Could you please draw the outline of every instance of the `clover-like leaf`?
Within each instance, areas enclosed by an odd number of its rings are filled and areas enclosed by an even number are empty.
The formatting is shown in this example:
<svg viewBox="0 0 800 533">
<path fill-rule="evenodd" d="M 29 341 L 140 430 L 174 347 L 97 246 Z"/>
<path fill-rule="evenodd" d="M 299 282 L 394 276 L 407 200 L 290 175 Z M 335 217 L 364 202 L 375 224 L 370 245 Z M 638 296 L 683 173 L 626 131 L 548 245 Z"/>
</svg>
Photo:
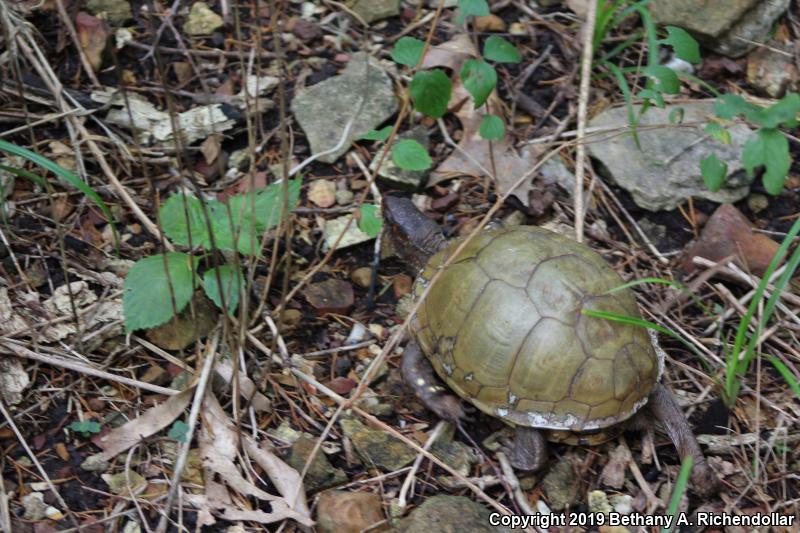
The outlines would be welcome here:
<svg viewBox="0 0 800 533">
<path fill-rule="evenodd" d="M 426 149 L 417 141 L 410 139 L 405 139 L 398 142 L 394 147 L 392 151 L 392 159 L 399 167 L 405 170 L 418 171 L 429 169 L 432 165 L 432 160 Z"/>
<path fill-rule="evenodd" d="M 762 165 L 766 168 L 762 178 L 765 189 L 771 194 L 776 195 L 780 193 L 782 189 L 791 164 L 788 141 L 782 133 L 775 129 L 760 129 L 748 140 L 743 149 L 742 156 L 742 162 L 748 174 L 752 176 L 755 168 Z"/>
<path fill-rule="evenodd" d="M 358 223 L 359 229 L 371 237 L 377 237 L 382 228 L 383 222 L 382 218 L 379 213 L 379 209 L 377 205 L 371 204 L 362 204 L 359 210 Z"/>
<path fill-rule="evenodd" d="M 661 65 L 652 65 L 643 69 L 644 74 L 658 81 L 656 88 L 666 94 L 677 94 L 680 89 L 680 83 L 677 74 L 671 68 Z"/>
<path fill-rule="evenodd" d="M 391 133 L 393 126 L 387 126 L 379 130 L 371 130 L 359 138 L 361 140 L 386 141 Z"/>
<path fill-rule="evenodd" d="M 521 61 L 521 54 L 515 45 L 502 37 L 493 35 L 487 38 L 484 47 L 483 54 L 486 59 L 500 63 L 517 63 Z"/>
<path fill-rule="evenodd" d="M 705 184 L 711 192 L 715 192 L 719 190 L 724 183 L 728 169 L 727 164 L 721 161 L 713 152 L 705 158 L 701 160 L 700 165 L 702 177 Z"/>
<path fill-rule="evenodd" d="M 659 41 L 659 43 L 671 46 L 678 58 L 693 64 L 698 64 L 701 60 L 699 44 L 687 31 L 681 28 L 673 26 L 665 26 L 668 36 Z"/>
<path fill-rule="evenodd" d="M 444 115 L 447 111 L 452 89 L 452 85 L 448 76 L 440 69 L 434 69 L 429 71 L 421 71 L 416 73 L 413 78 L 409 88 L 412 100 L 414 101 L 414 106 L 417 111 L 434 118 L 439 118 Z"/>
<path fill-rule="evenodd" d="M 463 25 L 467 17 L 472 16 L 486 16 L 490 14 L 489 6 L 486 0 L 458 0 L 458 13 L 456 19 L 456 24 Z"/>
<path fill-rule="evenodd" d="M 497 80 L 497 75 L 495 69 L 485 61 L 476 59 L 465 61 L 461 71 L 461 76 L 464 86 L 474 99 L 476 109 L 484 104 L 495 87 Z"/>
<path fill-rule="evenodd" d="M 490 140 L 498 140 L 502 139 L 505 133 L 505 124 L 501 117 L 490 114 L 487 114 L 483 116 L 481 124 L 479 128 L 479 133 L 483 139 Z"/>
<path fill-rule="evenodd" d="M 392 50 L 391 55 L 392 59 L 397 63 L 411 67 L 414 67 L 418 64 L 424 49 L 424 41 L 408 36 L 404 36 L 398 40 Z"/>
<path fill-rule="evenodd" d="M 179 420 L 174 422 L 168 433 L 168 437 L 176 440 L 183 443 L 187 443 L 187 437 L 189 426 L 184 422 Z"/>
</svg>

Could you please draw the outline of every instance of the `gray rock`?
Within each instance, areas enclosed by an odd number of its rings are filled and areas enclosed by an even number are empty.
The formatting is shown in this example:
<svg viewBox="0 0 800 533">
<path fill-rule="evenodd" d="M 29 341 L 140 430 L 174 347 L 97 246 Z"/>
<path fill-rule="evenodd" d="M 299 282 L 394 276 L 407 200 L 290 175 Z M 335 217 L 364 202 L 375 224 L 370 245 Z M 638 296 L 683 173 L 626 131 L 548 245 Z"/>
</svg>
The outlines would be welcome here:
<svg viewBox="0 0 800 533">
<path fill-rule="evenodd" d="M 759 48 L 750 53 L 747 59 L 747 82 L 760 92 L 772 98 L 782 98 L 789 87 L 795 84 L 798 78 L 798 70 L 794 63 L 790 47 L 771 42 L 769 47 Z M 788 53 L 780 53 L 780 49 Z"/>
<path fill-rule="evenodd" d="M 351 9 L 361 17 L 365 22 L 370 23 L 394 16 L 400 15 L 400 0 L 351 0 L 349 3 Z"/>
<path fill-rule="evenodd" d="M 405 190 L 416 191 L 422 186 L 427 178 L 428 171 L 413 171 L 405 170 L 396 165 L 390 154 L 383 157 L 384 149 L 382 148 L 377 154 L 370 165 L 370 169 L 374 172 L 377 168 L 378 163 L 383 156 L 382 164 L 377 172 L 379 180 L 393 187 Z M 397 141 L 408 139 L 414 140 L 418 142 L 427 149 L 429 149 L 429 138 L 425 127 L 421 126 L 416 126 L 410 130 L 397 135 Z"/>
<path fill-rule="evenodd" d="M 574 502 L 575 494 L 574 485 L 577 481 L 577 477 L 572 466 L 569 461 L 563 460 L 552 467 L 542 481 L 541 485 L 547 497 L 550 508 L 558 512 Z"/>
<path fill-rule="evenodd" d="M 371 58 L 364 52 L 355 53 L 343 73 L 300 91 L 294 98 L 291 104 L 291 110 L 307 136 L 313 155 L 335 148 L 340 139 L 346 125 L 354 113 L 358 113 L 346 141 L 340 149 L 319 158 L 321 162 L 332 163 L 348 150 L 351 142 L 379 125 L 397 111 L 397 102 L 391 80 L 375 59 Z M 367 99 L 361 107 L 363 98 Z"/>
<path fill-rule="evenodd" d="M 500 526 L 491 526 L 489 522 L 490 510 L 482 505 L 462 496 L 438 495 L 429 498 L 406 518 L 399 523 L 398 530 L 402 533 L 429 533 L 433 531 L 445 533 L 474 533 L 497 532 L 511 532 L 508 528 Z"/>
<path fill-rule="evenodd" d="M 345 483 L 348 479 L 344 471 L 332 466 L 323 452 L 319 450 L 312 461 L 304 479 L 305 485 L 310 494 L 324 489 Z M 315 446 L 315 439 L 303 435 L 292 446 L 288 462 L 298 473 L 302 471 Z"/>
<path fill-rule="evenodd" d="M 691 32 L 708 47 L 717 52 L 732 57 L 740 57 L 756 46 L 750 42 L 764 42 L 768 37 L 775 21 L 785 12 L 789 5 L 789 0 L 719 0 L 711 2 L 704 0 L 672 0 L 651 3 L 650 7 L 654 20 L 657 24 L 679 26 Z"/>
<path fill-rule="evenodd" d="M 703 133 L 707 118 L 713 111 L 713 102 L 709 100 L 681 105 L 684 111 L 683 124 L 670 125 L 669 115 L 673 108 L 651 108 L 641 118 L 639 135 L 641 151 L 636 145 L 631 135 L 603 136 L 602 140 L 588 144 L 589 154 L 603 164 L 614 182 L 631 193 L 636 205 L 652 211 L 673 209 L 690 197 L 698 197 L 722 203 L 733 203 L 747 196 L 752 178 L 748 178 L 740 160 L 744 144 L 752 132 L 745 124 L 736 124 L 729 128 L 731 143 L 726 146 Z M 717 192 L 710 192 L 703 183 L 699 162 L 712 153 L 728 165 L 728 176 L 724 186 Z M 591 128 L 629 129 L 627 110 L 623 107 L 606 110 L 589 122 Z M 638 115 L 640 106 L 634 106 L 634 112 Z M 646 126 L 664 126 L 651 128 Z"/>
</svg>

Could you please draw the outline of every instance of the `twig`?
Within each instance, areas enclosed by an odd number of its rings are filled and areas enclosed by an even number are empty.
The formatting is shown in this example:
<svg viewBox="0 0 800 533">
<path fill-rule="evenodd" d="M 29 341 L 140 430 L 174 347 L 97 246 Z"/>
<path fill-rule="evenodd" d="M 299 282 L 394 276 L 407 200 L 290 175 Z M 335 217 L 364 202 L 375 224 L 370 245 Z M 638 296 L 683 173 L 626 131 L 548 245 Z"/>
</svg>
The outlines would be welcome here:
<svg viewBox="0 0 800 533">
<path fill-rule="evenodd" d="M 398 498 L 398 506 L 401 513 L 404 513 L 407 505 L 407 497 L 410 490 L 412 489 L 416 474 L 424 458 L 424 455 L 418 454 L 402 485 Z M 448 423 L 441 419 L 434 428 L 424 445 L 423 450 L 429 450 L 430 448 L 441 435 Z"/>
<path fill-rule="evenodd" d="M 584 167 L 586 158 L 585 139 L 591 72 L 591 67 L 593 55 L 593 42 L 597 2 L 588 2 L 587 16 L 583 26 L 584 38 L 581 65 L 581 76 L 579 92 L 577 128 L 578 133 L 577 138 L 578 142 L 576 156 L 574 203 L 575 229 L 576 239 L 579 243 L 583 241 L 584 210 L 583 205 L 584 201 L 583 196 Z"/>
</svg>

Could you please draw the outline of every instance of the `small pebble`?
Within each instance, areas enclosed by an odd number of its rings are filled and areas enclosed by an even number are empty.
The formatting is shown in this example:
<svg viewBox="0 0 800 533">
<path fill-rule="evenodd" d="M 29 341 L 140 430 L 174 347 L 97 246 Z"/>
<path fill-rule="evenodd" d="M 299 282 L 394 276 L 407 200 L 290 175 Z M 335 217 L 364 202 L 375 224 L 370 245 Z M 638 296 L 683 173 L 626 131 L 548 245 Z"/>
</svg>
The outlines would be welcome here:
<svg viewBox="0 0 800 533">
<path fill-rule="evenodd" d="M 491 14 L 486 16 L 479 16 L 474 18 L 474 26 L 476 31 L 481 32 L 504 32 L 506 29 L 506 24 L 503 19 L 496 15 Z"/>
<path fill-rule="evenodd" d="M 354 193 L 348 190 L 337 190 L 335 194 L 336 203 L 339 205 L 347 205 L 353 202 L 354 197 Z"/>
<path fill-rule="evenodd" d="M 369 287 L 371 281 L 372 269 L 369 267 L 360 267 L 352 272 L 350 277 L 354 284 L 360 288 L 365 289 Z"/>
</svg>

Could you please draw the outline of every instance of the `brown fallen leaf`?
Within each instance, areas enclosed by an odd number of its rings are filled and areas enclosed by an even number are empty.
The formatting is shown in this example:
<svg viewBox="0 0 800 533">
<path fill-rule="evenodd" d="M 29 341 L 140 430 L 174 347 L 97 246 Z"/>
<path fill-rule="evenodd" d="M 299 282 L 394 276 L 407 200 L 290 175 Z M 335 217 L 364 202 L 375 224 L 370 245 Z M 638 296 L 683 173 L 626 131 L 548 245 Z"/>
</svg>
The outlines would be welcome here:
<svg viewBox="0 0 800 533">
<path fill-rule="evenodd" d="M 354 296 L 352 285 L 347 281 L 331 278 L 324 281 L 308 285 L 303 293 L 311 306 L 321 315 L 329 313 L 344 313 L 354 304 Z"/>
<path fill-rule="evenodd" d="M 317 509 L 318 530 L 323 533 L 357 533 L 369 529 L 374 525 L 385 520 L 380 499 L 375 493 L 361 492 L 353 493 L 349 492 L 330 490 L 322 493 L 319 498 Z"/>
<path fill-rule="evenodd" d="M 75 25 L 80 45 L 87 57 L 89 64 L 96 73 L 102 67 L 102 56 L 108 42 L 108 38 L 111 34 L 111 29 L 106 21 L 84 12 L 79 12 L 76 17 L 75 21 Z"/>
<path fill-rule="evenodd" d="M 686 273 L 693 272 L 696 268 L 693 262 L 693 257 L 698 256 L 714 261 L 719 261 L 733 255 L 739 265 L 756 275 L 762 275 L 773 258 L 779 247 L 778 243 L 763 234 L 754 232 L 752 223 L 731 204 L 723 204 L 716 210 L 706 224 L 698 240 L 693 243 L 683 255 L 682 268 Z"/>
<path fill-rule="evenodd" d="M 609 460 L 603 469 L 600 478 L 600 482 L 604 485 L 616 489 L 621 489 L 624 484 L 628 465 L 632 458 L 630 450 L 626 445 L 619 445 L 609 456 Z"/>
</svg>

